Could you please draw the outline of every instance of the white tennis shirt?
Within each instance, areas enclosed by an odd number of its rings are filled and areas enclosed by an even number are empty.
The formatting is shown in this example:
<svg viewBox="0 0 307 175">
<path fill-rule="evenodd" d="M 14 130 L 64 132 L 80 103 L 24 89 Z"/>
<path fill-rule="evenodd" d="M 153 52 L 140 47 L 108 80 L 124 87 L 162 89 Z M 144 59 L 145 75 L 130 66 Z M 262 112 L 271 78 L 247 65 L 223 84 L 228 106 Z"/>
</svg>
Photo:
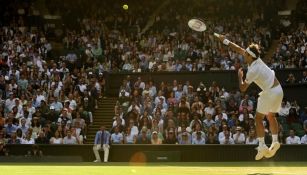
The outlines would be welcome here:
<svg viewBox="0 0 307 175">
<path fill-rule="evenodd" d="M 250 83 L 255 82 L 263 91 L 266 90 L 270 89 L 273 85 L 274 84 L 275 72 L 268 67 L 259 57 L 257 60 L 253 61 L 251 65 L 248 66 L 248 70 L 246 76 L 246 80 L 250 85 Z"/>
</svg>

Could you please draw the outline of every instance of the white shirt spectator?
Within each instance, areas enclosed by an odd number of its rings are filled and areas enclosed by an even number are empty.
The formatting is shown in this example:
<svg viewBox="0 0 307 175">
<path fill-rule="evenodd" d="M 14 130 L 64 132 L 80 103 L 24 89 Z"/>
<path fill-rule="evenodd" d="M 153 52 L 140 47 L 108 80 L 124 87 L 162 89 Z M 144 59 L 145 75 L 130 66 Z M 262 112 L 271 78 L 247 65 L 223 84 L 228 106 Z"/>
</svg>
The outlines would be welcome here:
<svg viewBox="0 0 307 175">
<path fill-rule="evenodd" d="M 133 135 L 131 132 L 131 134 L 130 134 L 124 137 L 126 137 L 126 143 L 129 144 L 133 144 L 134 142 L 134 140 L 137 135 Z M 130 131 L 132 132 L 132 130 Z"/>
<path fill-rule="evenodd" d="M 36 103 L 37 103 L 39 107 L 41 105 L 41 101 L 44 100 L 45 102 L 45 96 L 41 95 L 37 95 L 36 99 Z"/>
<path fill-rule="evenodd" d="M 225 138 L 225 133 L 223 131 L 219 133 L 218 137 L 218 141 L 221 143 Z M 232 137 L 232 135 L 230 132 L 230 137 Z"/>
<path fill-rule="evenodd" d="M 230 137 L 228 138 L 230 139 L 226 139 L 225 136 L 221 141 L 220 139 L 220 144 L 235 144 L 233 139 Z"/>
<path fill-rule="evenodd" d="M 118 126 L 116 125 L 118 124 L 117 120 L 115 120 L 112 125 L 112 127 Z M 121 121 L 121 125 L 125 126 L 125 120 L 122 119 Z"/>
<path fill-rule="evenodd" d="M 73 110 L 75 110 L 77 108 L 77 104 L 75 100 L 71 100 L 69 101 L 70 103 L 69 108 Z"/>
<path fill-rule="evenodd" d="M 278 111 L 279 116 L 287 116 L 289 113 L 290 106 L 289 108 L 286 104 L 285 106 L 281 106 L 279 113 Z"/>
<path fill-rule="evenodd" d="M 301 144 L 300 138 L 297 136 L 295 136 L 293 137 L 290 136 L 286 138 L 286 144 Z"/>
<path fill-rule="evenodd" d="M 154 103 L 156 107 L 161 101 L 165 102 L 165 97 L 161 95 L 162 96 L 159 96 L 155 97 Z M 162 100 L 159 99 L 164 99 Z"/>
<path fill-rule="evenodd" d="M 54 88 L 60 90 L 61 90 L 63 86 L 63 84 L 60 80 L 59 82 L 52 82 L 51 85 L 52 86 L 58 85 Z"/>
<path fill-rule="evenodd" d="M 205 144 L 205 140 L 202 136 L 199 140 L 197 138 L 193 138 L 192 140 L 192 144 L 198 144 L 196 145 Z"/>
<path fill-rule="evenodd" d="M 86 84 L 81 84 L 77 86 L 79 86 L 80 93 L 81 91 L 83 93 L 85 89 L 86 91 L 87 87 Z"/>
<path fill-rule="evenodd" d="M 119 97 L 126 96 L 124 97 L 129 97 L 130 95 L 130 93 L 124 90 L 121 90 L 119 94 Z"/>
<path fill-rule="evenodd" d="M 240 114 L 238 118 L 239 121 L 242 122 L 243 122 L 244 118 L 244 114 Z M 249 113 L 248 115 L 249 117 L 247 118 L 253 118 L 253 115 Z"/>
<path fill-rule="evenodd" d="M 248 144 L 253 144 L 257 145 L 258 143 L 258 139 L 254 138 L 251 139 L 247 138 L 245 143 Z"/>
<path fill-rule="evenodd" d="M 228 117 L 226 113 L 221 113 L 222 117 L 223 120 L 224 118 L 227 122 L 228 118 Z M 216 115 L 215 118 L 215 122 L 219 120 L 218 117 L 220 116 Z"/>
<path fill-rule="evenodd" d="M 197 138 L 197 133 L 195 130 L 192 134 L 192 140 Z M 201 137 L 205 139 L 206 138 L 206 134 L 202 131 L 200 131 L 201 133 Z"/>
<path fill-rule="evenodd" d="M 203 124 L 205 128 L 209 128 L 211 125 L 215 124 L 215 121 L 214 121 L 211 119 L 212 120 L 206 119 L 204 121 L 203 119 Z"/>
<path fill-rule="evenodd" d="M 28 139 L 30 140 L 26 139 L 22 139 L 21 141 L 21 144 L 35 144 L 35 140 L 32 138 Z"/>
<path fill-rule="evenodd" d="M 58 102 L 54 102 L 49 105 L 52 106 L 53 106 L 55 110 L 55 111 L 60 112 L 63 108 L 63 104 L 62 103 L 57 101 Z"/>
<path fill-rule="evenodd" d="M 12 99 L 7 99 L 5 102 L 5 108 L 10 111 L 12 110 L 12 109 L 15 105 L 15 99 L 10 100 Z"/>
<path fill-rule="evenodd" d="M 131 128 L 131 135 L 132 135 L 135 136 L 133 135 L 137 136 L 139 132 L 138 127 L 134 126 Z"/>
<path fill-rule="evenodd" d="M 116 133 L 118 134 L 114 133 L 111 135 L 111 139 L 112 143 L 116 144 L 120 144 L 123 143 L 123 137 L 122 133 Z"/>
<path fill-rule="evenodd" d="M 215 110 L 214 107 L 208 107 L 210 106 L 206 107 L 204 111 L 205 111 L 205 114 L 211 114 L 213 116 L 215 114 Z"/>
<path fill-rule="evenodd" d="M 67 135 L 65 138 L 64 136 L 63 143 L 64 144 L 77 144 L 77 140 L 76 137 L 72 136 L 71 136 L 69 139 Z"/>
<path fill-rule="evenodd" d="M 242 132 L 233 134 L 233 137 L 235 144 L 244 144 L 245 142 L 245 137 L 244 133 L 240 133 Z"/>
<path fill-rule="evenodd" d="M 300 140 L 301 144 L 307 144 L 307 135 L 306 133 L 303 137 L 302 135 L 301 142 Z"/>
</svg>

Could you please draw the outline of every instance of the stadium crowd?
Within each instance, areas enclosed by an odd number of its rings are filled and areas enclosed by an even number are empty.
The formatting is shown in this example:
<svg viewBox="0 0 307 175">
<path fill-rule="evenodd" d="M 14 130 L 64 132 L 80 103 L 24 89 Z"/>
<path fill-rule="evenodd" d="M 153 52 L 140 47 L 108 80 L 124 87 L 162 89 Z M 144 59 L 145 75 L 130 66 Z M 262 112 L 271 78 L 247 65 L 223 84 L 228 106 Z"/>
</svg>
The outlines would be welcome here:
<svg viewBox="0 0 307 175">
<path fill-rule="evenodd" d="M 119 94 L 119 99 L 115 107 L 115 113 L 113 125 L 111 132 L 111 142 L 114 144 L 211 144 L 256 144 L 255 125 L 254 116 L 257 99 L 257 94 L 253 92 L 249 94 L 241 94 L 238 90 L 228 91 L 219 86 L 217 82 L 213 82 L 210 86 L 206 87 L 201 81 L 198 86 L 193 87 L 189 81 L 183 82 L 177 82 L 177 79 L 172 82 L 162 82 L 156 86 L 152 81 L 145 82 L 139 77 L 134 83 L 129 76 L 123 81 Z M 291 102 L 284 99 L 278 118 L 279 122 L 279 139 L 281 143 L 293 144 L 294 143 L 298 144 L 302 143 L 306 144 L 307 123 L 306 112 L 307 108 L 301 108 L 295 101 Z M 271 140 L 268 122 L 264 121 L 267 143 Z"/>
<path fill-rule="evenodd" d="M 43 29 L 36 25 L 31 24 L 26 20 L 27 14 L 25 11 L 30 4 L 25 3 L 24 6 L 13 6 L 14 2 L 8 2 L 7 8 L 4 12 L 10 19 L 2 23 L 0 30 L 0 65 L 1 69 L 0 74 L 0 97 L 1 101 L 0 110 L 0 143 L 19 144 L 83 144 L 86 139 L 87 128 L 93 121 L 92 111 L 97 107 L 97 99 L 102 96 L 101 90 L 103 89 L 104 81 L 103 73 L 87 70 L 83 67 L 79 68 L 74 66 L 66 56 L 59 59 L 52 59 L 52 53 L 53 49 L 51 44 L 45 36 Z"/>
<path fill-rule="evenodd" d="M 242 56 L 237 54 L 232 51 L 227 49 L 215 40 L 212 35 L 208 34 L 214 31 L 220 33 L 226 33 L 229 38 L 246 48 L 251 42 L 260 43 L 263 47 L 263 54 L 269 48 L 272 37 L 272 27 L 270 22 L 265 22 L 264 14 L 254 12 L 249 15 L 242 17 L 247 12 L 238 13 L 234 13 L 229 19 L 222 16 L 207 15 L 208 19 L 208 33 L 198 34 L 190 30 L 186 24 L 189 18 L 194 14 L 195 9 L 203 7 L 198 4 L 190 5 L 189 10 L 186 10 L 187 2 L 183 1 L 179 3 L 170 3 L 160 10 L 162 14 L 157 14 L 154 19 L 144 19 L 139 17 L 145 13 L 130 13 L 120 10 L 118 14 L 114 16 L 113 13 L 103 13 L 99 10 L 94 14 L 90 13 L 79 19 L 77 25 L 79 30 L 66 30 L 66 36 L 63 41 L 68 50 L 76 55 L 85 50 L 86 54 L 84 60 L 92 64 L 96 60 L 100 61 L 102 71 L 115 72 L 130 72 L 183 71 L 224 70 L 235 70 L 242 65 Z M 214 8 L 216 14 L 222 14 L 226 8 L 231 9 L 236 9 L 236 1 L 234 0 L 227 3 L 220 9 L 216 8 L 218 2 L 211 2 L 207 8 Z M 139 21 L 147 21 L 154 20 L 151 27 L 146 31 L 140 31 L 146 24 L 139 24 Z M 261 6 L 255 0 L 252 4 L 242 5 L 241 9 L 257 6 Z M 97 5 L 91 3 L 91 7 Z M 272 18 L 269 14 L 266 18 Z M 116 20 L 107 20 L 111 18 Z"/>
<path fill-rule="evenodd" d="M 0 27 L 0 96 L 1 100 L 0 113 L 0 143 L 45 144 L 82 144 L 86 138 L 87 130 L 93 122 L 92 112 L 97 107 L 97 100 L 104 95 L 105 72 L 145 72 L 170 71 L 235 70 L 242 66 L 242 56 L 228 50 L 219 43 L 209 33 L 197 34 L 187 28 L 186 23 L 196 10 L 200 11 L 199 16 L 208 16 L 208 32 L 228 33 L 228 38 L 244 47 L 252 42 L 261 43 L 263 54 L 270 47 L 270 43 L 275 34 L 273 25 L 270 21 L 274 16 L 262 13 L 276 1 L 269 1 L 258 14 L 261 1 L 251 1 L 245 5 L 237 5 L 237 0 L 230 0 L 218 9 L 219 2 L 209 1 L 211 4 L 207 7 L 192 5 L 186 11 L 187 1 L 165 6 L 153 19 L 150 16 L 159 4 L 155 1 L 137 6 L 132 3 L 146 3 L 132 0 L 128 11 L 123 11 L 117 3 L 107 9 L 111 1 L 97 1 L 90 3 L 79 0 L 60 3 L 49 1 L 49 11 L 62 15 L 65 21 L 63 43 L 67 53 L 60 57 L 54 57 L 52 45 L 38 19 L 39 13 L 32 4 L 25 2 L 21 5 L 16 5 L 14 0 L 1 8 L 2 14 Z M 257 95 L 243 96 L 237 91 L 228 92 L 213 81 L 209 88 L 200 83 L 198 87 L 194 87 L 187 82 L 162 82 L 158 85 L 154 81 L 144 82 L 140 79 L 133 83 L 128 77 L 123 83 L 119 95 L 119 101 L 116 106 L 111 138 L 112 143 L 150 143 L 154 144 L 169 143 L 187 144 L 220 143 L 256 143 L 253 116 Z M 290 59 L 299 67 L 306 67 L 306 27 L 290 34 L 281 35 L 281 44 L 274 57 L 277 61 Z M 281 127 L 281 141 L 284 142 L 286 136 L 296 134 L 303 136 L 302 122 L 306 121 L 306 112 L 295 105 L 285 101 L 284 119 Z M 225 10 L 236 6 L 241 9 L 248 9 L 256 6 L 255 11 L 241 18 L 239 14 Z M 231 18 L 215 17 L 209 13 L 232 13 Z M 142 31 L 152 19 L 153 23 L 146 32 Z M 81 14 L 78 9 L 87 7 Z M 197 8 L 208 8 L 208 11 L 202 11 Z M 92 10 L 99 6 L 105 7 L 98 10 Z M 304 71 L 304 78 L 305 82 L 307 73 Z M 33 22 L 38 26 L 31 26 Z M 244 10 L 243 14 L 250 13 Z"/>
</svg>

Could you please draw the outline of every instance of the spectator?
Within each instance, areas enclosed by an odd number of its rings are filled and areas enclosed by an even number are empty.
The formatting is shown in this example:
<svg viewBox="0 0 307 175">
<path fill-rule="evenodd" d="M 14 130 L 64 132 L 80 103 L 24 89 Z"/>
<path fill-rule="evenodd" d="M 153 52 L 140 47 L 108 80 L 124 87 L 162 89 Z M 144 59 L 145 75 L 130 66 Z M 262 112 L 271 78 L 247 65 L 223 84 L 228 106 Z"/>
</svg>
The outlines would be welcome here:
<svg viewBox="0 0 307 175">
<path fill-rule="evenodd" d="M 254 107 L 253 104 L 253 102 L 249 99 L 249 95 L 247 93 L 244 97 L 244 99 L 242 99 L 239 107 L 239 112 L 241 113 L 243 112 L 243 108 L 247 108 L 249 112 L 252 112 Z"/>
<path fill-rule="evenodd" d="M 139 127 L 135 126 L 135 123 L 133 119 L 131 119 L 130 121 L 129 119 L 129 124 L 128 128 L 130 128 L 131 132 L 131 133 L 133 136 L 137 136 L 139 132 L 138 128 Z"/>
<path fill-rule="evenodd" d="M 303 71 L 302 79 L 301 79 L 300 83 L 307 83 L 307 71 Z"/>
<path fill-rule="evenodd" d="M 226 125 L 222 125 L 222 130 L 218 135 L 218 140 L 220 143 L 225 141 L 225 134 L 227 133 L 231 135 L 231 134 L 228 129 L 228 126 L 225 124 Z"/>
<path fill-rule="evenodd" d="M 94 147 L 93 145 L 93 150 L 96 160 L 93 161 L 96 162 L 101 162 L 100 155 L 99 156 L 99 151 L 102 150 L 104 151 L 104 162 L 108 162 L 109 152 L 110 147 L 109 144 L 110 134 L 107 130 L 106 132 L 105 126 L 101 126 L 99 131 L 97 131 L 95 138 Z"/>
<path fill-rule="evenodd" d="M 8 144 L 21 144 L 21 140 L 18 138 L 17 137 L 16 131 L 15 133 L 14 131 L 11 135 L 11 137 L 8 141 Z"/>
<path fill-rule="evenodd" d="M 244 143 L 249 144 L 256 144 L 257 146 L 258 142 L 258 139 L 257 141 L 255 130 L 250 130 L 247 139 L 246 137 L 246 142 Z"/>
<path fill-rule="evenodd" d="M 29 129 L 25 137 L 25 138 L 22 139 L 21 143 L 24 144 L 35 144 L 35 141 L 32 137 L 32 129 Z"/>
<path fill-rule="evenodd" d="M 145 127 L 143 127 L 140 134 L 139 134 L 137 138 L 137 142 L 135 143 L 140 144 L 151 144 L 150 135 L 148 135 L 147 130 L 147 128 Z"/>
<path fill-rule="evenodd" d="M 299 137 L 295 135 L 295 131 L 292 129 L 289 130 L 289 135 L 286 139 L 286 144 L 301 144 L 300 138 Z"/>
<path fill-rule="evenodd" d="M 238 126 L 237 128 L 236 126 L 236 132 L 237 133 L 233 134 L 233 139 L 235 144 L 244 144 L 245 142 L 245 136 L 243 132 L 242 133 L 242 128 Z"/>
<path fill-rule="evenodd" d="M 17 128 L 21 129 L 23 137 L 24 135 L 25 137 L 27 130 L 28 132 L 29 127 L 27 126 L 26 125 L 27 120 L 25 118 L 21 118 L 19 127 Z"/>
<path fill-rule="evenodd" d="M 204 131 L 203 133 L 203 129 L 201 124 L 199 123 L 198 122 L 195 126 L 195 128 L 193 128 L 192 136 L 192 140 L 197 137 L 197 133 L 200 132 L 201 132 L 201 137 L 205 138 L 203 139 L 206 140 L 206 135 Z"/>
<path fill-rule="evenodd" d="M 157 145 L 162 144 L 162 139 L 158 137 L 158 132 L 157 131 L 153 131 L 152 134 L 151 140 L 151 144 Z"/>
<path fill-rule="evenodd" d="M 285 82 L 287 84 L 295 84 L 297 82 L 295 77 L 291 72 L 288 76 L 288 77 Z"/>
<path fill-rule="evenodd" d="M 84 134 L 84 131 L 81 127 L 79 122 L 77 122 L 74 124 L 76 125 L 71 128 L 72 134 L 72 135 L 76 137 L 78 144 L 83 144 L 86 138 Z"/>
<path fill-rule="evenodd" d="M 228 120 L 228 118 L 227 114 L 222 111 L 222 107 L 220 106 L 219 105 L 216 109 L 215 123 L 216 122 L 219 120 Z"/>
<path fill-rule="evenodd" d="M 178 135 L 178 144 L 191 144 L 192 143 L 192 139 L 191 134 L 186 131 L 184 131 Z"/>
<path fill-rule="evenodd" d="M 252 114 L 248 112 L 248 109 L 247 108 L 243 108 L 243 110 L 241 114 L 239 115 L 238 119 L 240 122 L 247 121 L 251 118 L 253 119 L 254 118 Z"/>
<path fill-rule="evenodd" d="M 196 138 L 193 138 L 192 143 L 193 144 L 202 145 L 200 144 L 205 144 L 205 140 L 202 136 L 202 132 L 201 131 L 197 131 L 196 136 Z"/>
<path fill-rule="evenodd" d="M 35 143 L 38 144 L 49 144 L 49 139 L 46 137 L 44 132 L 42 131 L 41 130 L 38 134 L 38 136 L 35 140 Z"/>
<path fill-rule="evenodd" d="M 211 126 L 215 124 L 215 122 L 212 118 L 212 115 L 210 114 L 206 114 L 205 116 L 206 118 L 203 122 L 204 130 L 207 131 L 208 131 Z"/>
<path fill-rule="evenodd" d="M 50 144 L 63 144 L 63 140 L 62 136 L 61 136 L 59 131 L 57 130 L 56 132 L 55 130 L 54 137 L 53 136 L 50 140 Z"/>
<path fill-rule="evenodd" d="M 284 99 L 282 102 L 280 111 L 278 113 L 279 116 L 285 118 L 289 115 L 290 104 L 286 104 L 286 102 Z"/>
<path fill-rule="evenodd" d="M 301 137 L 301 141 L 300 139 L 301 144 L 307 144 L 307 128 L 303 129 L 305 130 L 305 135 Z"/>
<path fill-rule="evenodd" d="M 228 131 L 226 131 L 224 135 L 226 136 L 220 140 L 220 144 L 235 144 L 234 140 L 230 137 L 230 132 Z"/>
<path fill-rule="evenodd" d="M 122 133 L 119 132 L 119 127 L 115 127 L 114 132 L 115 133 L 111 134 L 111 140 L 112 144 L 123 144 L 123 137 Z"/>
<path fill-rule="evenodd" d="M 12 118 L 8 118 L 7 123 L 5 126 L 5 129 L 6 137 L 11 137 L 11 135 L 14 131 L 15 133 L 17 129 L 17 126 L 13 124 L 13 119 Z"/>
<path fill-rule="evenodd" d="M 131 128 L 129 126 L 126 130 L 124 137 L 124 143 L 127 144 L 135 144 L 136 142 L 137 134 L 133 133 Z"/>
<path fill-rule="evenodd" d="M 69 130 L 67 130 L 66 133 L 66 135 L 63 140 L 63 144 L 79 144 L 79 143 L 75 135 L 72 135 L 72 132 Z"/>
</svg>

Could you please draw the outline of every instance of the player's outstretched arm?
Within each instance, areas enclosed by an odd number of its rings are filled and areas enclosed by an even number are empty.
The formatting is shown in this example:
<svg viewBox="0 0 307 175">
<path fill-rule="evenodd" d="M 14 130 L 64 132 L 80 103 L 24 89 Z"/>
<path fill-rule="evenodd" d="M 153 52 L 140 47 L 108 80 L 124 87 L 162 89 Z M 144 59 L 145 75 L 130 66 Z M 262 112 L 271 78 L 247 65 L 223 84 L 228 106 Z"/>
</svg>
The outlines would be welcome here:
<svg viewBox="0 0 307 175">
<path fill-rule="evenodd" d="M 225 36 L 220 34 L 214 33 L 214 36 L 218 38 L 221 42 L 224 42 L 222 43 L 228 46 L 232 49 L 238 53 L 242 55 L 244 55 L 245 51 L 246 50 L 242 48 L 236 44 L 232 42 L 227 39 L 226 38 Z"/>
</svg>

